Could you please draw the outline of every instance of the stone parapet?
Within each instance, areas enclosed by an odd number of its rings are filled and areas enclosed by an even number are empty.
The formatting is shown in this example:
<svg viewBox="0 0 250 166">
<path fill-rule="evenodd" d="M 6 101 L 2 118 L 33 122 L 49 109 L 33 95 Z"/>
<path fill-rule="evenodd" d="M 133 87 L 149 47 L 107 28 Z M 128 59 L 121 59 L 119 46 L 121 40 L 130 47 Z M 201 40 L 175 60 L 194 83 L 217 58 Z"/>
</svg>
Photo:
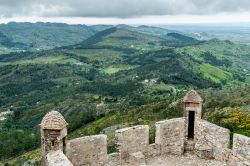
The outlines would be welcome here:
<svg viewBox="0 0 250 166">
<path fill-rule="evenodd" d="M 155 143 L 160 146 L 160 153 L 163 154 L 167 154 L 167 153 L 171 154 L 175 154 L 179 155 L 183 154 L 184 150 L 184 118 L 175 118 L 177 119 L 173 119 L 157 122 L 156 125 L 156 136 Z"/>
<path fill-rule="evenodd" d="M 197 121 L 196 126 L 197 130 L 195 132 L 196 137 L 195 150 L 197 155 L 202 158 L 213 158 L 213 154 L 215 149 L 220 148 L 228 148 L 230 143 L 230 132 L 229 130 L 218 126 L 214 124 L 208 122 L 204 120 L 199 120 L 201 121 Z"/>
<path fill-rule="evenodd" d="M 116 139 L 117 143 L 117 147 L 120 154 L 122 163 L 126 162 L 130 155 L 131 154 L 138 152 L 141 152 L 142 154 L 147 156 L 148 149 L 149 143 L 149 126 L 145 125 L 138 125 L 140 126 L 136 126 L 122 129 L 116 131 L 115 134 Z"/>
<path fill-rule="evenodd" d="M 184 133 L 184 118 L 178 118 L 156 122 L 156 136 L 155 143 L 149 145 L 149 126 L 145 125 L 141 125 L 122 129 L 116 131 L 116 137 L 118 152 L 110 154 L 107 153 L 107 135 L 101 135 L 87 136 L 74 139 L 68 142 L 66 148 L 66 155 L 64 155 L 62 150 L 55 151 L 51 151 L 45 156 L 46 166 L 93 166 L 145 166 L 148 159 L 163 155 L 163 156 L 169 154 L 182 155 L 184 151 L 184 142 L 185 138 Z M 229 141 L 229 130 L 203 120 L 199 120 L 196 124 L 196 129 L 195 152 L 200 158 L 211 159 L 211 158 L 225 163 L 231 166 L 250 166 L 248 156 L 249 152 L 249 137 L 244 136 L 237 134 L 234 135 L 234 141 L 233 150 L 228 149 Z"/>
<path fill-rule="evenodd" d="M 69 159 L 74 165 L 75 166 L 85 166 L 83 165 L 92 166 L 103 166 L 107 164 L 108 163 L 107 146 L 107 136 L 105 135 L 95 135 L 93 136 L 89 136 L 78 138 L 72 140 L 67 143 L 66 154 L 66 155 Z"/>
<path fill-rule="evenodd" d="M 146 166 L 148 159 L 157 158 L 158 156 L 163 157 L 168 154 L 181 155 L 185 152 L 194 152 L 198 157 L 208 159 L 214 159 L 222 162 L 230 166 L 250 166 L 250 138 L 238 134 L 234 134 L 233 145 L 233 150 L 229 149 L 230 139 L 230 131 L 201 119 L 201 112 L 202 100 L 196 91 L 191 91 L 184 97 L 184 117 L 161 121 L 156 123 L 155 143 L 149 144 L 149 125 L 140 125 L 122 129 L 116 130 L 115 134 L 117 153 L 108 154 L 107 149 L 107 135 L 99 135 L 87 136 L 71 140 L 67 142 L 67 123 L 59 112 L 53 111 L 47 114 L 44 118 L 41 124 L 42 162 L 41 164 L 47 166 L 133 166 Z"/>
</svg>

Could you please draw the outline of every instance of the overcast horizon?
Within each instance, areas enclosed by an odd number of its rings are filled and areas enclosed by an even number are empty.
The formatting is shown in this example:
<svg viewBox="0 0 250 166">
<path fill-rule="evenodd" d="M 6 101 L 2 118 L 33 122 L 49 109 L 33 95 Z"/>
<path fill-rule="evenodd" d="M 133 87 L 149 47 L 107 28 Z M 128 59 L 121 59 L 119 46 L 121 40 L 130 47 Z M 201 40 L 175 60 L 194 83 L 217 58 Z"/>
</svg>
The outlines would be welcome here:
<svg viewBox="0 0 250 166">
<path fill-rule="evenodd" d="M 0 0 L 0 23 L 17 22 L 53 22 L 73 24 L 85 24 L 89 25 L 100 24 L 122 24 L 139 25 L 148 24 L 152 25 L 179 24 L 205 24 L 210 23 L 214 24 L 229 23 L 249 23 L 250 9 L 250 0 L 219 0 L 156 0 L 153 2 L 150 0 L 111 0 L 107 1 L 103 0 L 94 0 L 90 1 L 86 0 L 77 0 L 73 1 L 67 0 L 56 0 L 52 1 L 48 0 L 41 1 L 35 0 L 25 0 L 21 1 L 17 0 Z"/>
</svg>

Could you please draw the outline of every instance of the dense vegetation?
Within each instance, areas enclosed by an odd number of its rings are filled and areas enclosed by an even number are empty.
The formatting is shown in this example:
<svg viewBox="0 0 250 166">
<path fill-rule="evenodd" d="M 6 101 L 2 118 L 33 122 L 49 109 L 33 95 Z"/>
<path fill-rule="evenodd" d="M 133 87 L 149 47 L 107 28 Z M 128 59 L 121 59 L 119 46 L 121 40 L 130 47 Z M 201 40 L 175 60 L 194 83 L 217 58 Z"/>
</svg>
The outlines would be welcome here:
<svg viewBox="0 0 250 166">
<path fill-rule="evenodd" d="M 124 25 L 119 26 L 110 28 L 99 26 L 88 27 L 93 33 L 91 37 L 82 35 L 82 39 L 75 40 L 79 44 L 67 43 L 53 46 L 71 45 L 42 51 L 30 52 L 15 52 L 0 55 L 0 144 L 0 159 L 4 161 L 25 152 L 39 147 L 40 139 L 38 125 L 45 114 L 52 109 L 60 111 L 66 118 L 69 124 L 70 138 L 99 133 L 107 133 L 109 140 L 109 151 L 114 151 L 114 131 L 119 128 L 139 124 L 147 124 L 151 125 L 150 134 L 150 141 L 154 142 L 154 122 L 163 119 L 182 116 L 181 99 L 189 89 L 197 89 L 204 99 L 204 105 L 203 118 L 228 128 L 232 131 L 248 135 L 249 131 L 250 79 L 250 58 L 249 53 L 250 47 L 216 39 L 205 41 L 200 41 L 176 32 L 154 27 L 141 26 L 136 28 Z M 21 41 L 15 40 L 10 41 L 4 36 L 0 42 L 5 44 L 11 41 L 14 45 Z M 30 157 L 18 158 L 19 164 L 24 162 Z M 55 25 L 49 24 L 45 26 L 53 29 Z M 56 26 L 64 26 L 61 30 L 68 26 L 60 24 Z M 54 39 L 46 39 L 50 42 Z M 39 151 L 34 153 L 39 155 Z"/>
</svg>

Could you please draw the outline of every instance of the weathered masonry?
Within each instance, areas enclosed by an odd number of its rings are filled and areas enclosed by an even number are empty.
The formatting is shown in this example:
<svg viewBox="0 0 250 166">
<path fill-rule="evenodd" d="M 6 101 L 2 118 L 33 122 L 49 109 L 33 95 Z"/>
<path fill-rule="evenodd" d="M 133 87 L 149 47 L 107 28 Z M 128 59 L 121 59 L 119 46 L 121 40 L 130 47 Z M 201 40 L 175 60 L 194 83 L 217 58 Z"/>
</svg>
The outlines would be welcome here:
<svg viewBox="0 0 250 166">
<path fill-rule="evenodd" d="M 118 153 L 107 154 L 107 135 L 98 135 L 82 137 L 67 141 L 67 123 L 59 112 L 55 111 L 49 112 L 43 119 L 41 125 L 42 161 L 42 166 L 125 166 L 146 166 L 148 159 L 158 156 L 162 156 L 170 154 L 178 155 L 182 155 L 186 152 L 191 152 L 204 159 L 212 159 L 217 160 L 232 166 L 250 166 L 250 138 L 238 134 L 234 134 L 233 141 L 233 148 L 229 150 L 230 138 L 230 134 L 229 130 L 218 126 L 201 119 L 202 104 L 202 100 L 196 91 L 192 90 L 186 94 L 183 100 L 184 117 L 161 121 L 156 123 L 156 136 L 154 144 L 149 144 L 149 126 L 145 125 L 141 125 L 117 130 L 115 134 L 117 143 Z"/>
</svg>

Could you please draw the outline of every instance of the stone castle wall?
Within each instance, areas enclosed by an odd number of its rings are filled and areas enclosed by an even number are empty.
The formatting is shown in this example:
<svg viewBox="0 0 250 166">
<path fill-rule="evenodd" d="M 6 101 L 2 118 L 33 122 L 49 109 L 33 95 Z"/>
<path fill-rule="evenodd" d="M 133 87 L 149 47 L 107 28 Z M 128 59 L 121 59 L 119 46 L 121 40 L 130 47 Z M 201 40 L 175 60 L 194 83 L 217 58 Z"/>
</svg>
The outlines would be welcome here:
<svg viewBox="0 0 250 166">
<path fill-rule="evenodd" d="M 201 104 L 202 100 L 196 91 L 190 91 L 184 98 L 184 117 L 161 121 L 156 123 L 155 143 L 149 144 L 149 125 L 140 125 L 117 130 L 115 133 L 116 146 L 118 151 L 117 153 L 108 154 L 107 149 L 107 135 L 96 135 L 77 138 L 66 142 L 67 131 L 66 129 L 67 123 L 59 112 L 53 111 L 46 115 L 42 122 L 41 129 L 42 139 L 41 137 L 43 151 L 42 162 L 45 166 L 132 166 L 146 166 L 146 160 L 157 156 L 169 154 L 182 155 L 186 152 L 193 151 L 199 158 L 210 159 L 214 159 L 225 163 L 231 166 L 250 166 L 250 138 L 239 134 L 234 134 L 233 143 L 233 149 L 229 149 L 230 139 L 230 131 L 201 119 Z"/>
<path fill-rule="evenodd" d="M 154 144 L 149 144 L 149 127 L 145 125 L 136 126 L 122 129 L 116 131 L 116 139 L 119 153 L 107 154 L 107 137 L 104 135 L 99 135 L 89 136 L 73 139 L 67 143 L 66 157 L 76 166 L 82 166 L 86 165 L 91 166 L 102 166 L 107 165 L 111 166 L 130 165 L 144 165 L 140 163 L 145 162 L 145 158 L 160 155 L 169 154 L 182 155 L 184 152 L 184 118 L 178 118 L 162 121 L 156 123 L 156 140 Z M 228 129 L 223 128 L 203 120 L 202 120 L 197 123 L 198 132 L 197 130 L 197 140 L 195 146 L 195 151 L 200 158 L 214 158 L 221 161 L 226 162 L 230 165 L 234 166 L 234 164 L 240 165 L 245 162 L 247 166 L 247 157 L 249 157 L 249 150 L 248 152 L 250 138 L 236 134 L 234 138 L 235 141 L 233 150 L 228 149 L 230 139 Z M 67 161 L 64 156 L 64 159 L 57 159 L 58 162 Z M 62 154 L 58 155 L 62 157 Z"/>
</svg>

